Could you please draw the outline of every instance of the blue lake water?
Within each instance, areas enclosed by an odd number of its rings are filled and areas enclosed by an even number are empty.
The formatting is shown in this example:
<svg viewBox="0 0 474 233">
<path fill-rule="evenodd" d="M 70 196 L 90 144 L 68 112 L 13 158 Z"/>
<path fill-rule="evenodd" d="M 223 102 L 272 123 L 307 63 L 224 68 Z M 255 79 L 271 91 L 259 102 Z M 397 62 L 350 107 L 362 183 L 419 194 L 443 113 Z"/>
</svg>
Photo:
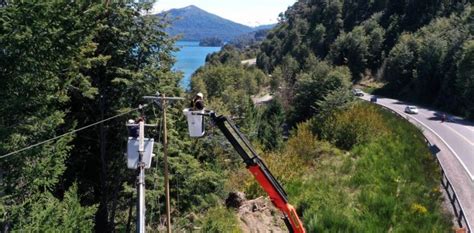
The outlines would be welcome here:
<svg viewBox="0 0 474 233">
<path fill-rule="evenodd" d="M 200 47 L 199 42 L 187 41 L 177 41 L 176 45 L 180 50 L 174 53 L 176 57 L 176 62 L 173 68 L 178 71 L 182 71 L 184 74 L 184 76 L 179 85 L 185 89 L 189 89 L 191 75 L 201 66 L 205 64 L 205 59 L 208 54 L 219 51 L 222 47 Z"/>
</svg>

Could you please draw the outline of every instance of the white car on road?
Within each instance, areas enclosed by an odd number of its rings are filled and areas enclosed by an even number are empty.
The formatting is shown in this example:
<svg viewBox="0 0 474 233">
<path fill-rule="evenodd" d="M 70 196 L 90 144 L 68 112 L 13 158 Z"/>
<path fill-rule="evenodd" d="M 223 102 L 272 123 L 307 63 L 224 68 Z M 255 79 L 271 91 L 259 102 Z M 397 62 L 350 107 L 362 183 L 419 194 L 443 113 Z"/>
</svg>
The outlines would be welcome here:
<svg viewBox="0 0 474 233">
<path fill-rule="evenodd" d="M 359 89 L 353 89 L 352 91 L 355 96 L 364 96 L 364 93 Z"/>
<path fill-rule="evenodd" d="M 405 111 L 406 113 L 413 114 L 418 114 L 418 108 L 415 106 L 406 106 Z"/>
</svg>

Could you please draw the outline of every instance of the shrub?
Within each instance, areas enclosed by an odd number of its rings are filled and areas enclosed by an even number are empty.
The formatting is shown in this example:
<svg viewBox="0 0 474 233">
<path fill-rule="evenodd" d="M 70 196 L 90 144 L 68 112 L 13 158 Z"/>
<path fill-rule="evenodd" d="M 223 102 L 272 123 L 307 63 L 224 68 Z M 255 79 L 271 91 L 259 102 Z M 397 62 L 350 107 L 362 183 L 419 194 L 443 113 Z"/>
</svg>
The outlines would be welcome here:
<svg viewBox="0 0 474 233">
<path fill-rule="evenodd" d="M 351 149 L 354 145 L 367 142 L 373 139 L 377 138 L 386 134 L 387 128 L 382 119 L 376 107 L 365 103 L 357 103 L 350 107 L 348 110 L 338 111 L 333 114 L 322 123 L 315 122 L 316 132 L 319 132 L 321 138 L 329 141 L 339 147 L 346 150 Z"/>
<path fill-rule="evenodd" d="M 202 227 L 201 232 L 218 233 L 224 232 L 235 233 L 241 232 L 239 224 L 235 213 L 231 210 L 221 206 L 217 206 L 208 210 L 205 216 L 202 220 Z"/>
</svg>

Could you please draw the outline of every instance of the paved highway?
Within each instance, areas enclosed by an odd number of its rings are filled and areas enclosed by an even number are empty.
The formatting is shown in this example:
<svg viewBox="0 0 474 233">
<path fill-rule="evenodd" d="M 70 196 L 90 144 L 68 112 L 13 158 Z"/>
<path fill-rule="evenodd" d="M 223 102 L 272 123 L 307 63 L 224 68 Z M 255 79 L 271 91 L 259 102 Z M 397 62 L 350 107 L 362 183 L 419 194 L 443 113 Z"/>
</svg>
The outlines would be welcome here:
<svg viewBox="0 0 474 233">
<path fill-rule="evenodd" d="M 458 117 L 448 116 L 453 121 L 447 122 L 441 122 L 441 117 L 444 113 L 442 112 L 418 106 L 419 114 L 408 114 L 404 112 L 406 106 L 414 104 L 387 98 L 378 97 L 377 104 L 381 105 L 394 111 L 406 117 L 412 123 L 418 126 L 424 131 L 425 137 L 429 140 L 432 145 L 436 146 L 440 151 L 435 153 L 438 160 L 442 165 L 444 172 L 449 179 L 453 189 L 461 206 L 456 207 L 452 210 L 458 212 L 462 209 L 466 220 L 463 224 L 469 225 L 473 230 L 474 216 L 474 134 L 474 123 L 470 122 Z M 364 93 L 362 99 L 369 100 L 372 96 Z"/>
<path fill-rule="evenodd" d="M 410 104 L 408 103 L 388 98 L 378 97 L 377 104 L 387 107 L 405 116 L 414 120 L 421 128 L 430 130 L 441 139 L 455 156 L 463 167 L 471 181 L 474 181 L 474 123 L 470 122 L 458 117 L 453 117 L 448 115 L 448 118 L 452 119 L 452 122 L 441 122 L 441 117 L 443 113 L 435 110 L 418 106 L 419 112 L 418 114 L 408 114 L 404 112 L 405 107 Z M 364 94 L 361 98 L 368 101 L 372 96 L 368 94 Z"/>
<path fill-rule="evenodd" d="M 251 58 L 253 59 L 243 60 L 242 59 L 241 64 L 246 65 L 250 65 L 248 66 L 255 65 L 256 65 L 256 58 Z"/>
</svg>

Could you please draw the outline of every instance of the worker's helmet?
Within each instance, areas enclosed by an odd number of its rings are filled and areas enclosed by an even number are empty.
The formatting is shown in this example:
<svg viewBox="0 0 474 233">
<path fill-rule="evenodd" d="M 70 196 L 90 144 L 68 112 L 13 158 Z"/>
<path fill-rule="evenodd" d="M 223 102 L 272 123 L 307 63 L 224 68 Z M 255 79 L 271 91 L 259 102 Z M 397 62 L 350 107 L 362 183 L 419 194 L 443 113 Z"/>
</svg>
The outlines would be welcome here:
<svg viewBox="0 0 474 233">
<path fill-rule="evenodd" d="M 136 122 L 132 119 L 129 119 L 128 122 L 130 124 L 134 124 Z"/>
<path fill-rule="evenodd" d="M 203 93 L 200 92 L 195 95 L 199 97 L 202 98 L 203 98 Z"/>
</svg>

